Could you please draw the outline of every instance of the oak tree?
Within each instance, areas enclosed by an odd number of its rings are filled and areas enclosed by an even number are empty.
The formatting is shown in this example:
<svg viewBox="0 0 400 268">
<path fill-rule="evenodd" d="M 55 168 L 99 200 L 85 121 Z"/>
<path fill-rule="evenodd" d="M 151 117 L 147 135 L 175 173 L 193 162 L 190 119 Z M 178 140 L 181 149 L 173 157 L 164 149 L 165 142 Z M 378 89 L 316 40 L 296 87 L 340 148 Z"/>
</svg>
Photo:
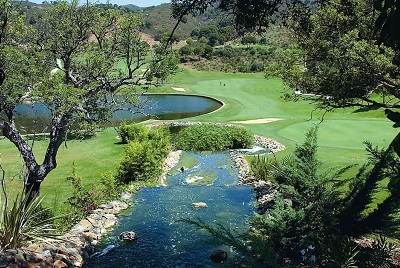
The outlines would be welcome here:
<svg viewBox="0 0 400 268">
<path fill-rule="evenodd" d="M 36 24 L 35 29 L 24 23 L 24 18 L 13 11 L 12 1 L 0 0 L 1 11 L 0 30 L 0 66 L 2 70 L 0 92 L 0 127 L 2 134 L 17 147 L 26 166 L 26 177 L 25 181 L 26 191 L 30 193 L 31 199 L 38 195 L 42 181 L 57 165 L 57 153 L 72 125 L 84 122 L 91 123 L 107 120 L 113 111 L 126 108 L 120 104 L 130 104 L 130 108 L 141 106 L 137 96 L 143 92 L 141 85 L 145 83 L 152 83 L 151 79 L 155 74 L 167 72 L 166 68 L 173 68 L 171 64 L 166 65 L 162 63 L 167 56 L 165 50 L 155 55 L 147 43 L 141 39 L 139 29 L 141 22 L 136 15 L 115 10 L 102 10 L 91 4 L 81 6 L 77 0 L 71 2 L 59 1 L 45 7 L 44 15 Z M 43 103 L 51 113 L 51 119 L 46 130 L 49 135 L 49 140 L 43 160 L 38 159 L 34 153 L 34 147 L 28 143 L 16 122 L 15 106 L 27 101 Z"/>
<path fill-rule="evenodd" d="M 319 7 L 314 14 L 291 20 L 290 25 L 297 45 L 293 48 L 280 52 L 280 60 L 267 69 L 267 75 L 279 75 L 294 93 L 312 99 L 323 109 L 331 109 L 345 107 L 378 108 L 382 107 L 391 108 L 400 108 L 398 101 L 400 97 L 399 70 L 399 65 L 395 62 L 399 51 L 378 41 L 380 37 L 380 31 L 373 31 L 378 18 L 374 8 L 373 1 L 346 0 L 331 0 Z"/>
</svg>

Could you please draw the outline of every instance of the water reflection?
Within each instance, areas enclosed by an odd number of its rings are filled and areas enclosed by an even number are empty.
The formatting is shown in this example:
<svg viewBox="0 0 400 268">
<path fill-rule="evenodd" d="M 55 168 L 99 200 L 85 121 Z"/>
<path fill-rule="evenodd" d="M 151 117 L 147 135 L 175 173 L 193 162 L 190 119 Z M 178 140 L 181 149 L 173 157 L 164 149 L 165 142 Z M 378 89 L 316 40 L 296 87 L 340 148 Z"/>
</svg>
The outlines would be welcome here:
<svg viewBox="0 0 400 268">
<path fill-rule="evenodd" d="M 163 94 L 152 94 L 142 96 L 141 99 L 147 103 L 145 109 L 142 111 L 138 111 L 137 109 L 133 109 L 134 113 L 126 111 L 119 111 L 113 114 L 112 118 L 110 120 L 111 123 L 126 122 L 139 122 L 150 119 L 170 120 L 187 118 L 209 113 L 218 109 L 223 105 L 220 102 L 214 99 L 206 97 L 189 95 Z M 23 128 L 26 132 L 30 133 L 34 130 L 37 132 L 46 132 L 51 119 L 51 112 L 44 104 L 35 104 L 33 105 L 18 105 L 15 110 L 17 116 L 16 120 L 18 125 Z"/>
</svg>

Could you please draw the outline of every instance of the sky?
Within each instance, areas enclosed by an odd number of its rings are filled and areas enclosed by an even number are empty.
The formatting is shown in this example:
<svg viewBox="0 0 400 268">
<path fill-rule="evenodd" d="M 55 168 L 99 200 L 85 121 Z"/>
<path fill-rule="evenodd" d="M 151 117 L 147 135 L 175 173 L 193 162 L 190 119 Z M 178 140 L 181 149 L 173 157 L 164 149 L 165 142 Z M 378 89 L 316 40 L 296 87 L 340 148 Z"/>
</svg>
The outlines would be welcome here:
<svg viewBox="0 0 400 268">
<path fill-rule="evenodd" d="M 110 0 L 111 5 L 112 4 L 123 5 L 132 4 L 136 6 L 142 7 L 155 6 L 165 3 L 170 3 L 170 0 Z M 31 2 L 37 3 L 41 3 L 45 0 L 28 0 Z M 98 0 L 101 3 L 105 3 L 108 1 L 106 0 Z M 97 2 L 97 0 L 92 0 L 91 2 Z"/>
<path fill-rule="evenodd" d="M 132 4 L 136 6 L 142 7 L 155 6 L 159 5 L 163 3 L 170 3 L 170 1 L 168 0 L 111 0 L 109 1 L 113 4 L 122 5 Z M 104 0 L 100 1 L 102 2 Z"/>
</svg>

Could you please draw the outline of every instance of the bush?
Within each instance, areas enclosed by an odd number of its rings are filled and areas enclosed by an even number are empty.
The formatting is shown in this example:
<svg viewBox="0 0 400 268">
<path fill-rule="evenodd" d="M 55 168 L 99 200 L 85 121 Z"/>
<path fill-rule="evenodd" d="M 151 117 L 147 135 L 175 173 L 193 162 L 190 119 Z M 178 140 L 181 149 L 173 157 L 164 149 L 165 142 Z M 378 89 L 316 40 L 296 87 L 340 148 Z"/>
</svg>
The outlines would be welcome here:
<svg viewBox="0 0 400 268">
<path fill-rule="evenodd" d="M 185 128 L 178 133 L 175 139 L 175 147 L 179 149 L 190 151 L 220 151 L 230 149 L 249 148 L 254 142 L 254 138 L 251 132 L 243 127 L 233 126 L 228 127 L 208 124 L 204 124 L 200 125 L 195 125 Z"/>
<path fill-rule="evenodd" d="M 267 176 L 259 179 L 271 178 L 278 183 L 280 192 L 276 197 L 275 206 L 264 214 L 256 216 L 252 222 L 252 226 L 264 237 L 271 241 L 281 258 L 297 259 L 299 250 L 306 249 L 310 244 L 315 248 L 314 253 L 320 259 L 325 244 L 344 234 L 338 229 L 338 219 L 343 207 L 342 199 L 341 184 L 338 178 L 351 166 L 335 171 L 331 169 L 325 172 L 318 172 L 322 162 L 317 160 L 317 140 L 316 136 L 317 128 L 313 128 L 307 135 L 304 143 L 296 147 L 293 155 L 285 157 L 282 161 L 260 159 L 252 161 L 262 167 L 252 168 L 259 171 L 260 175 Z"/>
<path fill-rule="evenodd" d="M 93 210 L 97 208 L 102 200 L 101 195 L 101 191 L 98 189 L 92 188 L 88 191 L 83 189 L 82 183 L 80 178 L 76 174 L 76 167 L 74 162 L 73 165 L 73 172 L 72 176 L 67 177 L 66 180 L 71 182 L 73 188 L 73 192 L 72 196 L 67 199 L 66 203 L 70 205 L 77 220 L 89 214 Z"/>
<path fill-rule="evenodd" d="M 124 125 L 119 128 L 119 135 L 123 143 L 127 143 L 131 141 L 138 141 L 140 142 L 150 140 L 161 143 L 160 145 L 164 150 L 163 154 L 167 154 L 169 152 L 170 138 L 170 133 L 168 129 L 164 127 L 153 128 L 149 128 L 144 125 L 133 124 L 131 125 Z"/>
<path fill-rule="evenodd" d="M 143 125 L 131 124 L 133 125 L 122 125 L 119 129 L 119 135 L 122 141 L 122 143 L 128 143 L 129 141 L 136 140 L 142 140 L 147 138 L 148 132 L 149 131 L 147 127 Z"/>
<path fill-rule="evenodd" d="M 124 157 L 119 165 L 118 169 L 117 180 L 123 183 L 128 183 L 132 181 L 142 181 L 154 179 L 161 175 L 163 159 L 168 155 L 170 148 L 170 134 L 167 128 L 157 128 L 151 129 L 141 125 L 132 125 L 130 126 L 124 126 L 121 130 L 121 137 L 128 142 Z"/>
<path fill-rule="evenodd" d="M 147 140 L 142 142 L 137 141 L 133 141 L 129 142 L 125 152 L 125 156 L 122 160 L 118 168 L 118 172 L 117 179 L 124 183 L 128 183 L 131 181 L 141 181 L 153 179 L 161 175 L 162 159 L 157 144 L 151 141 Z"/>
<path fill-rule="evenodd" d="M 114 175 L 110 172 L 105 172 L 107 173 L 101 174 L 101 176 L 100 180 L 102 187 L 102 192 L 104 196 L 105 201 L 110 201 L 118 197 L 119 189 L 120 191 L 120 186 Z"/>
</svg>

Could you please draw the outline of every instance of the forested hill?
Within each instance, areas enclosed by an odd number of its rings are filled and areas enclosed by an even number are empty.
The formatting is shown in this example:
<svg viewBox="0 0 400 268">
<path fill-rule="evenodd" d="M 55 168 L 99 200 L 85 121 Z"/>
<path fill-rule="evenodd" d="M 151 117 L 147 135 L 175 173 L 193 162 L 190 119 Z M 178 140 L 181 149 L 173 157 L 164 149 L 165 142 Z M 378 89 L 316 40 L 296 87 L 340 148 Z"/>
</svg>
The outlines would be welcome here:
<svg viewBox="0 0 400 268">
<path fill-rule="evenodd" d="M 163 34 L 172 30 L 176 22 L 177 21 L 171 17 L 171 4 L 161 4 L 161 5 L 143 8 L 130 4 L 121 7 L 126 11 L 132 11 L 140 15 L 144 24 L 143 27 L 143 32 L 153 37 L 154 39 L 159 40 Z M 230 22 L 222 21 L 221 17 L 226 18 L 226 16 L 222 16 L 214 9 L 208 9 L 205 14 L 198 17 L 194 17 L 190 16 L 184 17 L 182 22 L 177 29 L 175 33 L 180 40 L 184 40 L 188 38 L 193 30 L 199 29 L 210 24 L 226 26 Z M 36 23 L 37 19 L 41 17 L 43 13 L 43 6 L 51 3 L 36 4 L 26 1 L 14 1 L 14 2 L 22 12 L 27 12 L 27 17 L 28 23 L 32 24 Z M 105 9 L 112 8 L 122 8 L 117 5 L 101 4 L 97 4 Z"/>
<path fill-rule="evenodd" d="M 145 8 L 140 11 L 141 16 L 144 23 L 144 27 L 143 31 L 148 34 L 158 39 L 166 32 L 170 32 L 173 28 L 176 23 L 176 20 L 172 18 L 171 9 L 171 4 L 162 4 L 162 5 L 151 7 Z M 211 24 L 224 26 L 230 23 L 226 21 L 222 21 L 220 14 L 214 9 L 208 9 L 205 14 L 197 17 L 189 16 L 184 17 L 182 21 L 176 30 L 177 36 L 182 40 L 188 38 L 193 30 L 198 29 Z"/>
</svg>

